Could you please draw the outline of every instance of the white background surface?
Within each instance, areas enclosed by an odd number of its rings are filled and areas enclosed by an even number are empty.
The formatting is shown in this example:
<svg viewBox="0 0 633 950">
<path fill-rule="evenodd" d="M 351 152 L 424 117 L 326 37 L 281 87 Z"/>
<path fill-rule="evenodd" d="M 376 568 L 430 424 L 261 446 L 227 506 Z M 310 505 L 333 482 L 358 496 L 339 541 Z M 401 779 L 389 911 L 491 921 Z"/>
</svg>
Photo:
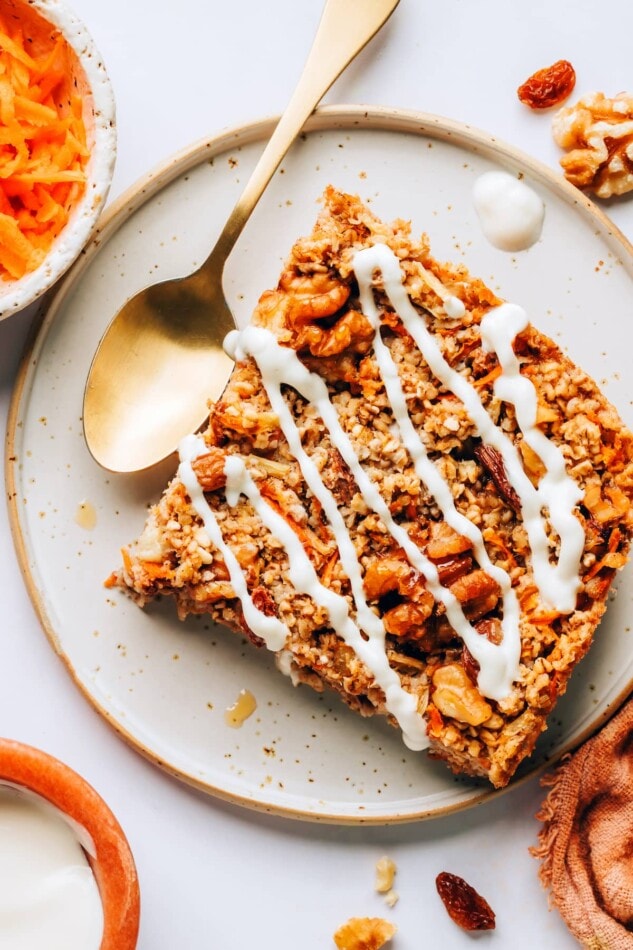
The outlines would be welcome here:
<svg viewBox="0 0 633 950">
<path fill-rule="evenodd" d="M 400 928 L 393 949 L 470 947 L 473 942 L 449 921 L 435 893 L 434 878 L 441 869 L 466 877 L 486 895 L 497 912 L 497 930 L 481 939 L 494 947 L 566 948 L 575 945 L 539 887 L 536 861 L 527 854 L 539 827 L 533 817 L 544 795 L 536 780 L 474 810 L 433 822 L 377 829 L 313 826 L 255 814 L 212 800 L 172 780 L 126 747 L 79 694 L 42 632 L 27 597 L 15 558 L 5 511 L 0 512 L 2 634 L 0 638 L 0 732 L 54 753 L 86 777 L 105 798 L 125 828 L 137 862 L 142 892 L 141 950 L 237 950 L 258 946 L 266 950 L 319 950 L 333 946 L 331 933 L 351 915 L 387 916 Z M 564 56 L 574 62 L 578 75 L 577 94 L 600 88 L 610 95 L 633 86 L 630 59 L 633 7 L 627 0 L 600 7 L 586 0 L 510 4 L 501 0 L 403 0 L 390 23 L 332 90 L 326 101 L 398 106 L 443 114 L 489 131 L 555 167 L 559 153 L 551 139 L 549 114 L 532 114 L 518 102 L 514 89 L 534 70 Z M 321 0 L 234 0 L 230 3 L 184 0 L 170 6 L 120 0 L 75 0 L 74 8 L 88 26 L 108 66 L 118 103 L 119 157 L 111 197 L 116 197 L 142 174 L 174 152 L 227 126 L 281 110 L 291 92 L 320 14 Z M 19 356 L 32 314 L 26 311 L 0 324 L 0 412 L 6 414 Z M 397 862 L 400 901 L 392 912 L 373 891 L 374 863 L 385 852 Z M 633 201 L 622 200 L 607 209 L 628 237 L 633 239 Z"/>
</svg>

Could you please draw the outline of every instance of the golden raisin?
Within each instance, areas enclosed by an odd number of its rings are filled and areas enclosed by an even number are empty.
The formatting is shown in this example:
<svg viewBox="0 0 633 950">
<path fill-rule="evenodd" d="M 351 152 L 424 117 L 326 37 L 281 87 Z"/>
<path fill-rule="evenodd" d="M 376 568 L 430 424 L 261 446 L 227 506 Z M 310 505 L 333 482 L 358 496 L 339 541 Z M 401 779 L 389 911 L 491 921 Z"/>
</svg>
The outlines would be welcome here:
<svg viewBox="0 0 633 950">
<path fill-rule="evenodd" d="M 495 915 L 486 900 L 469 884 L 462 878 L 447 872 L 441 872 L 436 879 L 436 888 L 451 919 L 466 931 L 482 931 L 495 929 Z"/>
<path fill-rule="evenodd" d="M 524 82 L 517 90 L 518 99 L 532 109 L 545 109 L 564 101 L 571 93 L 575 85 L 576 79 L 575 71 L 571 63 L 566 60 L 559 60 L 552 65 L 537 71 Z"/>
<path fill-rule="evenodd" d="M 472 682 L 473 684 L 477 685 L 480 668 L 480 664 L 472 655 L 465 644 L 462 646 L 461 663 L 467 676 Z"/>
</svg>

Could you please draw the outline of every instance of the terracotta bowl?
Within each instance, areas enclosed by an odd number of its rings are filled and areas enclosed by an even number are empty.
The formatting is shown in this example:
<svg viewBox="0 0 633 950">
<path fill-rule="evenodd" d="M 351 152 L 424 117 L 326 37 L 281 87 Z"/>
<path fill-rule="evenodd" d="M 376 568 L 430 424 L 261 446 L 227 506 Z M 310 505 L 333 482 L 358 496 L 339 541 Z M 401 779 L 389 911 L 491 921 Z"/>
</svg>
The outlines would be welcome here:
<svg viewBox="0 0 633 950">
<path fill-rule="evenodd" d="M 53 285 L 79 255 L 90 236 L 105 203 L 112 178 L 116 154 L 116 133 L 114 96 L 103 62 L 85 26 L 60 0 L 0 0 L 0 18 L 13 27 L 19 25 L 28 41 L 28 50 L 37 53 L 50 48 L 54 36 L 60 32 L 66 42 L 64 75 L 53 98 L 62 103 L 70 91 L 79 92 L 83 105 L 83 117 L 89 154 L 85 168 L 87 179 L 83 192 L 71 206 L 68 219 L 37 268 L 16 279 L 0 278 L 0 320 L 27 306 Z"/>
<path fill-rule="evenodd" d="M 111 811 L 94 789 L 80 776 L 65 764 L 44 752 L 13 740 L 0 738 L 0 782 L 22 787 L 40 796 L 85 830 L 94 844 L 94 857 L 87 855 L 97 883 L 103 907 L 104 929 L 100 950 L 134 950 L 137 944 L 140 914 L 140 893 L 134 860 L 124 833 Z"/>
</svg>

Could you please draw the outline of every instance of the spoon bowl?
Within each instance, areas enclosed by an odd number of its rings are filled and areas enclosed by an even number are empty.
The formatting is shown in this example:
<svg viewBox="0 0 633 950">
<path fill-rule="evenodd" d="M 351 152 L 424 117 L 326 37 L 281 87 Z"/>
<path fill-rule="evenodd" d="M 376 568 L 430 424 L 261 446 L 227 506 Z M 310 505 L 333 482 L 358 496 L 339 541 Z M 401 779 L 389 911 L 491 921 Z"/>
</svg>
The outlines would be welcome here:
<svg viewBox="0 0 633 950">
<path fill-rule="evenodd" d="M 104 467 L 117 472 L 132 472 L 147 468 L 174 452 L 183 435 L 198 429 L 208 413 L 208 400 L 220 396 L 234 364 L 221 347 L 223 339 L 234 326 L 233 316 L 222 293 L 221 272 L 215 278 L 200 270 L 184 278 L 165 281 L 142 290 L 123 307 L 102 339 L 92 364 L 84 400 L 84 431 L 91 453 Z"/>
<path fill-rule="evenodd" d="M 398 5 L 399 0 L 326 0 L 320 24 L 297 88 L 207 260 L 191 275 L 158 283 L 139 292 L 124 305 L 107 328 L 91 364 L 84 394 L 83 425 L 88 449 L 99 464 L 112 472 L 135 472 L 152 466 L 175 451 L 182 437 L 201 428 L 208 414 L 208 403 L 220 397 L 234 365 L 222 349 L 223 339 L 236 326 L 221 285 L 224 265 L 265 188 L 306 121 L 335 80 L 380 29 Z"/>
</svg>

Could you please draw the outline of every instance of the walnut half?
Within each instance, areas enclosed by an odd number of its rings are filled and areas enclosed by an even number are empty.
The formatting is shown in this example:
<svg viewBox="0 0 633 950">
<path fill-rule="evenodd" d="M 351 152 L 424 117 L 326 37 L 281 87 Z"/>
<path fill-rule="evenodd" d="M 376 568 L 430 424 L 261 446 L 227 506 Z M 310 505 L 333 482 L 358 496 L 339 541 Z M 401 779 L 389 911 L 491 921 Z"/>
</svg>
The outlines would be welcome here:
<svg viewBox="0 0 633 950">
<path fill-rule="evenodd" d="M 380 950 L 395 934 L 396 928 L 393 924 L 381 918 L 351 918 L 334 933 L 334 941 L 338 950 Z"/>
<path fill-rule="evenodd" d="M 583 97 L 574 105 L 560 109 L 554 117 L 552 127 L 554 139 L 561 148 L 569 151 L 559 160 L 566 177 L 570 182 L 580 188 L 592 191 L 599 197 L 604 198 L 620 195 L 633 190 L 633 94 L 621 93 L 610 100 L 599 91 Z"/>
<path fill-rule="evenodd" d="M 436 707 L 443 715 L 474 726 L 480 725 L 492 716 L 493 711 L 491 707 L 484 699 L 469 678 L 463 667 L 457 663 L 451 663 L 438 668 L 433 675 L 433 691 L 432 698 Z"/>
</svg>

